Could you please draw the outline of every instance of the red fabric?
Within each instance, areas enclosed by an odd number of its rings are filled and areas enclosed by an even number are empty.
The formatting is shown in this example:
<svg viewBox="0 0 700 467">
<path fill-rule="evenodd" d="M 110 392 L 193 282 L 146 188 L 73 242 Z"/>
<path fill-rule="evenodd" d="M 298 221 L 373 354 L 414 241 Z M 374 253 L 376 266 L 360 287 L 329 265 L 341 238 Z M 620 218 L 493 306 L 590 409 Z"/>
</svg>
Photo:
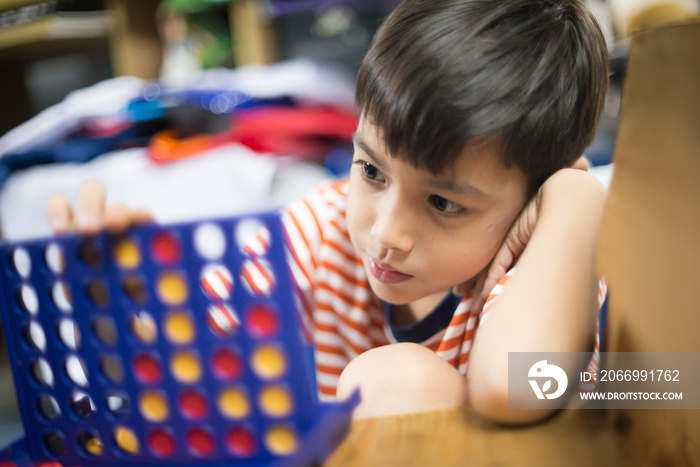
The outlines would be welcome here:
<svg viewBox="0 0 700 467">
<path fill-rule="evenodd" d="M 323 157 L 330 143 L 350 142 L 357 127 L 358 119 L 354 114 L 329 108 L 300 108 L 282 107 L 274 108 L 258 107 L 242 113 L 234 119 L 232 139 L 245 145 L 257 152 L 280 154 L 292 154 L 308 158 Z"/>
<path fill-rule="evenodd" d="M 357 116 L 352 113 L 333 108 L 321 107 L 311 107 L 265 106 L 237 112 L 231 121 L 231 131 L 207 135 L 196 135 L 188 138 L 176 139 L 172 130 L 165 130 L 155 135 L 149 144 L 149 154 L 152 160 L 158 163 L 165 163 L 194 156 L 204 151 L 226 143 L 238 142 L 247 146 L 255 152 L 280 155 L 293 155 L 308 159 L 322 161 L 326 154 L 339 143 L 350 143 L 358 122 Z"/>
</svg>

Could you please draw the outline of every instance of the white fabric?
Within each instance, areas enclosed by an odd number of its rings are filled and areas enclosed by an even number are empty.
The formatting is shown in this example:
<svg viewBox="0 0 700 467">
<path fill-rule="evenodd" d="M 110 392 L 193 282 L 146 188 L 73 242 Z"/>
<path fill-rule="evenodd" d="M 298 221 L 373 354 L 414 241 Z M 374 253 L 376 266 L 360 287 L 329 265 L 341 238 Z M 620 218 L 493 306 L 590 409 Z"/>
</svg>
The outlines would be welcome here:
<svg viewBox="0 0 700 467">
<path fill-rule="evenodd" d="M 238 68 L 233 71 L 223 68 L 208 70 L 194 76 L 182 85 L 189 89 L 221 89 L 239 91 L 258 98 L 272 98 L 280 96 L 292 96 L 297 101 L 304 104 L 322 104 L 333 105 L 349 111 L 354 110 L 354 91 L 355 85 L 354 76 L 342 68 L 305 59 L 295 59 L 271 65 L 250 65 Z"/>
<path fill-rule="evenodd" d="M 83 118 L 91 118 L 117 115 L 130 100 L 140 95 L 144 83 L 142 79 L 130 76 L 124 76 L 106 80 L 87 88 L 71 92 L 63 101 L 48 108 L 29 120 L 8 132 L 0 138 L 0 156 L 10 153 L 14 153 L 46 147 L 78 129 Z"/>
<path fill-rule="evenodd" d="M 106 186 L 108 202 L 119 201 L 132 208 L 141 207 L 151 212 L 158 222 L 170 223 L 205 218 L 225 217 L 245 212 L 274 209 L 306 192 L 328 175 L 320 165 L 256 154 L 247 148 L 235 143 L 211 150 L 189 159 L 161 166 L 152 163 L 143 148 L 129 149 L 100 156 L 85 164 L 57 164 L 36 167 L 18 173 L 9 178 L 0 195 L 0 223 L 4 240 L 14 240 L 47 236 L 51 234 L 46 211 L 50 197 L 57 193 L 66 193 L 75 203 L 81 184 L 90 179 L 98 179 Z"/>
</svg>

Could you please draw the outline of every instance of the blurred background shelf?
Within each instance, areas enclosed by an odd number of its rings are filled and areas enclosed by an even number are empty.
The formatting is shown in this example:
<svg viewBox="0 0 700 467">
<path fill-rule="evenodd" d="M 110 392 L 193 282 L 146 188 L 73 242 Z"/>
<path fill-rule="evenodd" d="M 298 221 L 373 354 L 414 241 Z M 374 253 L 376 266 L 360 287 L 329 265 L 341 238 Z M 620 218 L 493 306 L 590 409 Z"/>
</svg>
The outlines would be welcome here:
<svg viewBox="0 0 700 467">
<path fill-rule="evenodd" d="M 87 87 L 113 76 L 131 75 L 145 79 L 182 80 L 195 70 L 219 66 L 228 68 L 254 64 L 267 64 L 286 59 L 309 58 L 335 63 L 356 71 L 374 33 L 384 18 L 401 0 L 47 0 L 0 0 L 0 106 L 13 111 L 0 113 L 0 136 L 48 107 L 61 101 L 70 91 Z M 37 17 L 36 10 L 50 9 L 49 15 L 14 25 L 18 12 L 32 12 L 24 16 Z"/>
<path fill-rule="evenodd" d="M 65 81 L 72 78 L 69 74 L 80 74 L 83 80 L 78 85 L 86 86 L 110 77 L 129 74 L 147 79 L 158 78 L 162 54 L 162 47 L 155 20 L 159 0 L 115 0 L 74 2 L 81 7 L 88 5 L 87 11 L 61 11 L 63 5 L 73 6 L 69 0 L 46 2 L 26 0 L 0 0 L 0 14 L 14 15 L 10 21 L 5 20 L 0 27 L 0 98 L 4 108 L 13 109 L 0 115 L 0 135 L 27 119 L 47 104 L 35 102 L 37 98 L 28 88 L 36 81 L 36 87 L 44 90 L 44 101 L 50 104 L 62 98 L 67 92 Z M 30 19 L 40 8 L 44 10 L 37 18 Z M 19 16 L 24 16 L 17 24 L 11 23 Z"/>
<path fill-rule="evenodd" d="M 90 39 L 108 36 L 110 31 L 110 22 L 111 16 L 106 12 L 94 12 L 83 14 L 57 13 L 14 26 L 6 26 L 0 30 L 0 51 L 5 52 L 11 52 L 14 48 L 24 45 L 30 45 L 38 42 L 67 39 Z"/>
</svg>

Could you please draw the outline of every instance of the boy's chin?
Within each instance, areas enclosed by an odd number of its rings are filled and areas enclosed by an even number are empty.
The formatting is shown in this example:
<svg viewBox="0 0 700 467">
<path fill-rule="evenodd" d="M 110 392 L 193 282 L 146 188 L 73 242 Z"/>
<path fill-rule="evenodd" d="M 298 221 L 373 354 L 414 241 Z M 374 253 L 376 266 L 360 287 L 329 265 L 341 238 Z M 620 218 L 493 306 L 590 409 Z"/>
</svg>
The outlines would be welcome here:
<svg viewBox="0 0 700 467">
<path fill-rule="evenodd" d="M 383 302 L 394 306 L 407 305 L 421 298 L 401 290 L 395 285 L 387 285 L 374 280 L 369 280 L 370 286 L 373 293 Z"/>
<path fill-rule="evenodd" d="M 370 279 L 369 283 L 372 291 L 381 301 L 390 305 L 395 306 L 411 305 L 421 300 L 434 296 L 442 298 L 452 289 L 440 290 L 430 293 L 425 293 L 421 294 L 415 287 L 408 284 L 389 285 Z"/>
</svg>

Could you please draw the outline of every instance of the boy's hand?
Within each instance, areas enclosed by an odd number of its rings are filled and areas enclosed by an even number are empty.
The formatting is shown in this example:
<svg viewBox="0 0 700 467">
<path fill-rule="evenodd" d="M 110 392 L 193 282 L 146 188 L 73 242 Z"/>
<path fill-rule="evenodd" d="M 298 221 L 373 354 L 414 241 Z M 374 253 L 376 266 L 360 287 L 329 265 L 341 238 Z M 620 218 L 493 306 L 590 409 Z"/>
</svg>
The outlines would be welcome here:
<svg viewBox="0 0 700 467">
<path fill-rule="evenodd" d="M 477 276 L 474 291 L 479 294 L 473 298 L 471 311 L 479 314 L 491 292 L 498 282 L 515 263 L 522 253 L 529 242 L 537 222 L 541 201 L 541 188 L 528 202 L 508 232 L 502 244 L 488 267 Z"/>
<path fill-rule="evenodd" d="M 132 225 L 145 223 L 154 221 L 151 214 L 143 210 L 131 210 L 122 203 L 115 203 L 105 206 L 105 187 L 95 179 L 85 183 L 81 188 L 75 211 L 70 200 L 66 195 L 60 194 L 55 195 L 50 199 L 47 212 L 49 223 L 54 233 L 62 233 L 76 231 L 85 234 L 94 234 L 104 229 L 114 233 L 123 231 Z"/>
<path fill-rule="evenodd" d="M 453 290 L 453 294 L 463 296 L 471 290 L 476 294 L 472 301 L 471 311 L 479 314 L 494 287 L 514 264 L 523 252 L 531 237 L 537 222 L 542 196 L 542 187 L 525 206 L 509 230 L 502 244 L 489 265 L 478 275 L 473 279 L 457 286 Z M 588 161 L 584 157 L 580 157 L 571 168 L 587 171 L 589 167 Z"/>
</svg>

